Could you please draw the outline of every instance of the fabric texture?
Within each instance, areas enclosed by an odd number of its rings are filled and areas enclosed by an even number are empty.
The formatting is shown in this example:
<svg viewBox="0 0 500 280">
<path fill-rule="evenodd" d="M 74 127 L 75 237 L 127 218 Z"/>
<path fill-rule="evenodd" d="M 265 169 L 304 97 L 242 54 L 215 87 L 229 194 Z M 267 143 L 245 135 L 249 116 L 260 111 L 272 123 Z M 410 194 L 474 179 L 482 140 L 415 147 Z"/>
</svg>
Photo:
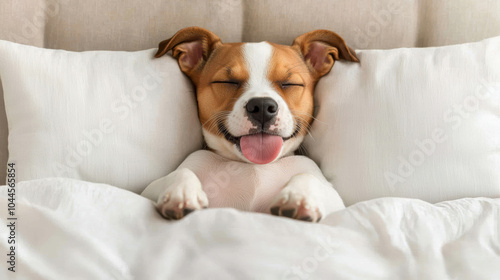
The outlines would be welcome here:
<svg viewBox="0 0 500 280">
<path fill-rule="evenodd" d="M 17 279 L 274 279 L 440 279 L 500 279 L 500 241 L 499 237 L 500 199 L 469 198 L 432 205 L 416 199 L 386 198 L 362 202 L 327 216 L 319 225 L 265 214 L 242 212 L 227 208 L 196 211 L 180 221 L 167 221 L 160 217 L 149 200 L 136 194 L 112 186 L 67 179 L 45 179 L 18 183 L 17 226 Z M 0 209 L 7 209 L 7 188 L 0 188 Z M 0 279 L 9 279 L 13 274 L 3 268 L 0 272 Z M 0 211 L 0 220 L 5 226 L 7 211 Z M 1 226 L 0 233 L 6 239 L 9 228 Z M 1 252 L 8 252 L 7 242 L 0 242 Z"/>
<path fill-rule="evenodd" d="M 476 1 L 472 0 L 443 1 L 417 0 L 382 0 L 369 2 L 361 0 L 318 0 L 313 2 L 298 0 L 217 0 L 212 1 L 194 0 L 187 1 L 167 0 L 150 0 L 139 3 L 133 0 L 109 1 L 90 0 L 83 2 L 64 0 L 10 0 L 0 2 L 0 39 L 47 48 L 58 48 L 75 51 L 94 50 L 123 50 L 134 51 L 156 47 L 159 41 L 168 38 L 181 28 L 192 26 L 200 26 L 215 32 L 224 42 L 255 41 L 267 40 L 283 44 L 290 44 L 297 35 L 316 29 L 329 29 L 341 34 L 354 49 L 362 49 L 437 46 L 470 42 L 500 35 L 500 3 L 495 0 Z"/>
<path fill-rule="evenodd" d="M 500 79 L 500 36 L 480 42 L 433 48 L 423 48 L 384 50 L 363 50 L 357 52 L 361 64 L 337 61 L 329 74 L 319 81 L 316 91 L 318 108 L 317 119 L 312 126 L 311 134 L 305 141 L 305 146 L 311 158 L 317 162 L 325 175 L 333 183 L 346 205 L 374 198 L 390 196 L 417 198 L 431 202 L 435 202 L 465 197 L 500 197 Z"/>
<path fill-rule="evenodd" d="M 0 73 L 2 77 L 9 129 L 9 160 L 18 166 L 16 177 L 20 181 L 49 177 L 66 177 L 111 184 L 139 193 L 152 181 L 173 171 L 189 153 L 201 148 L 202 140 L 201 132 L 192 85 L 187 78 L 179 71 L 176 60 L 168 56 L 154 60 L 155 49 L 136 52 L 93 51 L 80 53 L 45 49 L 0 41 Z"/>
<path fill-rule="evenodd" d="M 383 49 L 401 47 L 426 47 L 471 42 L 500 35 L 500 1 L 492 0 L 477 1 L 473 0 L 441 1 L 419 0 L 382 0 L 369 2 L 360 0 L 317 0 L 313 2 L 298 0 L 216 0 L 212 1 L 196 0 L 185 1 L 171 0 L 151 0 L 139 2 L 131 0 L 109 1 L 90 0 L 85 1 L 51 0 L 0 0 L 0 39 L 34 46 L 75 51 L 105 50 L 135 51 L 156 47 L 160 41 L 170 37 L 181 28 L 197 25 L 208 29 L 219 35 L 224 42 L 255 41 L 266 40 L 289 45 L 296 36 L 314 29 L 329 29 L 341 34 L 354 49 Z M 6 165 L 8 155 L 7 144 L 8 131 L 4 105 L 0 102 L 0 164 Z M 5 169 L 0 168 L 0 181 L 4 181 Z M 3 91 L 0 87 L 0 100 Z"/>
</svg>

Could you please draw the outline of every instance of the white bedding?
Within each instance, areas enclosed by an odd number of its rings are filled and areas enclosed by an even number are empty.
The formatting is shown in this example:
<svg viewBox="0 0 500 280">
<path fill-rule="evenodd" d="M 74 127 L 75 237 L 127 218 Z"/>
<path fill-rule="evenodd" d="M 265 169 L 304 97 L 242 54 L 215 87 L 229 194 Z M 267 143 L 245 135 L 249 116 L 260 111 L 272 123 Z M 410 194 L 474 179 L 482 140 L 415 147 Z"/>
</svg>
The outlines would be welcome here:
<svg viewBox="0 0 500 280">
<path fill-rule="evenodd" d="M 434 205 L 415 199 L 385 198 L 362 202 L 328 216 L 319 225 L 261 214 L 241 212 L 233 209 L 209 209 L 193 213 L 183 220 L 174 222 L 164 220 L 156 212 L 151 201 L 131 192 L 110 186 L 68 179 L 43 179 L 18 183 L 16 207 L 17 223 L 16 246 L 16 273 L 7 271 L 6 253 L 2 253 L 0 279 L 321 279 L 500 279 L 500 199 L 470 198 L 440 203 Z M 0 216 L 3 224 L 7 224 L 7 188 L 0 187 Z M 0 226 L 2 252 L 7 252 L 8 227 Z"/>
</svg>

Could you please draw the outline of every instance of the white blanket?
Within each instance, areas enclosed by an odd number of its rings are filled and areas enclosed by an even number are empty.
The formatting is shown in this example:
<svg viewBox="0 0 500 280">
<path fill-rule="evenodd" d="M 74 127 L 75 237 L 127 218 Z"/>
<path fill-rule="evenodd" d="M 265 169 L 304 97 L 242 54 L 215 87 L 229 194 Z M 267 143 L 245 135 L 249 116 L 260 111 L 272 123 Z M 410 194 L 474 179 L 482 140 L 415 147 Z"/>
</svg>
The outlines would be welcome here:
<svg viewBox="0 0 500 280">
<path fill-rule="evenodd" d="M 67 179 L 44 179 L 18 183 L 16 207 L 16 273 L 8 271 L 7 254 L 10 245 L 6 243 L 10 231 L 7 227 L 7 187 L 0 187 L 0 216 L 3 224 L 0 228 L 0 246 L 2 250 L 0 279 L 322 279 L 500 279 L 500 199 L 468 198 L 433 205 L 419 200 L 396 198 L 385 198 L 363 202 L 327 216 L 319 225 L 262 214 L 241 212 L 233 209 L 209 209 L 192 213 L 181 221 L 166 221 L 157 214 L 151 201 L 131 192 L 111 186 Z"/>
</svg>

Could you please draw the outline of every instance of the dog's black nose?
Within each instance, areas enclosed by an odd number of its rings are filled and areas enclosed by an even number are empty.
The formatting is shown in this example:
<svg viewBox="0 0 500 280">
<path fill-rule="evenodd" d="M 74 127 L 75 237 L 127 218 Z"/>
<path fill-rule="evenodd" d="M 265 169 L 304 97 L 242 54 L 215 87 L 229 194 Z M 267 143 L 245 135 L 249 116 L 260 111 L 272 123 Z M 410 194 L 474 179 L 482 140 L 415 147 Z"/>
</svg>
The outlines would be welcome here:
<svg viewBox="0 0 500 280">
<path fill-rule="evenodd" d="M 254 98 L 250 99 L 246 106 L 246 110 L 249 117 L 263 124 L 270 120 L 277 115 L 278 111 L 278 104 L 271 98 Z"/>
</svg>

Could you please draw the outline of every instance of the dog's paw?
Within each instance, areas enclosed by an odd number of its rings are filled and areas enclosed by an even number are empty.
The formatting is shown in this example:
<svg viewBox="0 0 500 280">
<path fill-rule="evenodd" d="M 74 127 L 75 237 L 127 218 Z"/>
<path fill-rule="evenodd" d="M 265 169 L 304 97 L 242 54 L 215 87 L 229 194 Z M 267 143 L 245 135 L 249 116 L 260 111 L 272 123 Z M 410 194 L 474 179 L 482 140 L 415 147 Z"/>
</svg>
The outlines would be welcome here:
<svg viewBox="0 0 500 280">
<path fill-rule="evenodd" d="M 198 186 L 183 184 L 175 186 L 171 186 L 167 188 L 164 194 L 160 197 L 156 206 L 160 214 L 167 219 L 181 219 L 193 211 L 203 209 L 208 207 L 208 200 L 204 191 Z"/>
<path fill-rule="evenodd" d="M 288 217 L 299 220 L 313 222 L 318 222 L 322 217 L 322 212 L 317 202 L 313 197 L 309 188 L 305 187 L 287 186 L 280 192 L 271 205 L 270 210 L 272 215 Z"/>
</svg>

